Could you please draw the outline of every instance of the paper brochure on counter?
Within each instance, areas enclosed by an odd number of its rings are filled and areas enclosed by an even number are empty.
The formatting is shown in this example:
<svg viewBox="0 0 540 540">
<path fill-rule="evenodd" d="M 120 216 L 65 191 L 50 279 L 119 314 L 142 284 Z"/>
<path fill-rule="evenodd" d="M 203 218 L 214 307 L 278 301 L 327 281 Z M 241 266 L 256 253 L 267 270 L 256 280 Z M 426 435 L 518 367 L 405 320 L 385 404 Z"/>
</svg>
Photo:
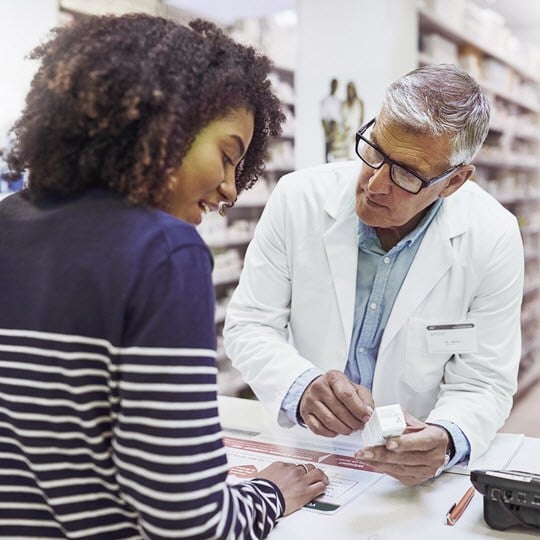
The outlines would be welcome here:
<svg viewBox="0 0 540 540">
<path fill-rule="evenodd" d="M 385 476 L 370 470 L 354 458 L 355 453 L 364 446 L 360 430 L 350 435 L 327 438 L 315 435 L 307 429 L 296 426 L 285 428 L 279 427 L 261 406 L 260 402 L 220 396 L 219 401 L 221 417 L 229 420 L 223 424 L 224 440 L 231 471 L 229 478 L 232 483 L 256 476 L 257 472 L 275 461 L 283 461 L 295 463 L 311 463 L 323 469 L 331 481 L 326 494 L 310 505 L 312 510 L 328 514 L 334 513 L 360 495 L 364 493 Z M 473 469 L 513 469 L 512 462 L 525 440 L 525 436 L 520 434 L 498 433 L 485 454 L 467 466 L 454 466 L 446 472 L 468 475 Z"/>
<path fill-rule="evenodd" d="M 282 461 L 294 463 L 311 463 L 322 469 L 331 480 L 325 494 L 303 507 L 309 510 L 329 514 L 335 513 L 343 506 L 367 490 L 384 476 L 372 471 L 354 458 L 354 453 L 358 448 L 357 440 L 345 441 L 341 438 L 327 439 L 306 433 L 295 437 L 296 432 L 284 434 L 254 432 L 245 430 L 224 428 L 224 439 L 229 465 L 229 481 L 233 483 L 257 476 L 257 472 L 276 461 Z"/>
</svg>

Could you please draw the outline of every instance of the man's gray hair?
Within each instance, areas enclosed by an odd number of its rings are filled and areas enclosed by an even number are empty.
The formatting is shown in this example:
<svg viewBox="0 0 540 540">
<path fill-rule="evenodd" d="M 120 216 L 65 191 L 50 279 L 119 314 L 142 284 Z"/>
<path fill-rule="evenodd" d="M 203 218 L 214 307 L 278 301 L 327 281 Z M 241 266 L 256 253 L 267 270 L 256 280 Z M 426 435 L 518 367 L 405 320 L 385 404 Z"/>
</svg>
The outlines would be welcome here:
<svg viewBox="0 0 540 540">
<path fill-rule="evenodd" d="M 487 98 L 476 81 L 458 65 L 450 64 L 440 64 L 420 67 L 408 73 L 391 84 L 387 91 L 380 112 L 389 120 L 422 133 L 428 133 L 432 135 L 450 135 L 453 149 L 450 161 L 451 166 L 471 162 L 486 138 L 489 128 L 490 106 Z"/>
</svg>

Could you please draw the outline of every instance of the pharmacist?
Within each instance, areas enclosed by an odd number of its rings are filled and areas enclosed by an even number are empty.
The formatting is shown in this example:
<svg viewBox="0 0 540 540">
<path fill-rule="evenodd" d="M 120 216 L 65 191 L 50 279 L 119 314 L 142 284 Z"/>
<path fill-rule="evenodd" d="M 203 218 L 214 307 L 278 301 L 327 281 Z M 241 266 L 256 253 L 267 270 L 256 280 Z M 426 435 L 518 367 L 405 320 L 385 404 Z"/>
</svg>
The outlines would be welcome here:
<svg viewBox="0 0 540 540">
<path fill-rule="evenodd" d="M 456 65 L 440 65 L 421 67 L 395 81 L 387 91 L 379 114 L 356 134 L 358 161 L 330 164 L 285 175 L 271 195 L 248 250 L 240 282 L 229 305 L 224 332 L 226 352 L 249 385 L 282 425 L 302 424 L 317 434 L 330 437 L 362 428 L 375 406 L 399 403 L 408 413 L 409 432 L 380 446 L 361 450 L 356 458 L 406 484 L 418 484 L 438 474 L 445 467 L 481 456 L 509 414 L 516 385 L 520 348 L 520 309 L 523 285 L 523 251 L 516 219 L 470 179 L 476 167 L 470 164 L 488 133 L 489 105 L 477 82 Z"/>
</svg>

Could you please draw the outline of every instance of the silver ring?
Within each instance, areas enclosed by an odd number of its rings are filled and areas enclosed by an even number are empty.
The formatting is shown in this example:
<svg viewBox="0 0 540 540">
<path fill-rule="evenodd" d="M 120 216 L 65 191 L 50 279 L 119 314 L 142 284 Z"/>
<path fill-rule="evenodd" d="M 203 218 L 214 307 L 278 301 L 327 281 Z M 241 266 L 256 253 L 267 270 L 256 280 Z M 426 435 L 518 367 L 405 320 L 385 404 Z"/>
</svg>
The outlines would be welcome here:
<svg viewBox="0 0 540 540">
<path fill-rule="evenodd" d="M 303 467 L 305 471 L 306 475 L 309 471 L 309 470 L 307 466 L 305 464 L 302 463 L 297 465 L 297 466 Z"/>
</svg>

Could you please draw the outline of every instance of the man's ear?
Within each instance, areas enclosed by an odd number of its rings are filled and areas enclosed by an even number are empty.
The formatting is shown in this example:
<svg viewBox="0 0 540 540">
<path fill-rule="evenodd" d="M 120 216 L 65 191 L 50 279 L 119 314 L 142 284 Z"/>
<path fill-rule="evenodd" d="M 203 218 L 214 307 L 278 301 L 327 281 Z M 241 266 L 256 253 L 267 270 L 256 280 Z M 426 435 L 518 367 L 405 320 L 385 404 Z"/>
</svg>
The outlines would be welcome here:
<svg viewBox="0 0 540 540">
<path fill-rule="evenodd" d="M 475 166 L 471 164 L 460 167 L 456 172 L 450 179 L 448 183 L 439 196 L 442 197 L 446 197 L 450 195 L 459 189 L 471 176 L 475 170 Z"/>
</svg>

